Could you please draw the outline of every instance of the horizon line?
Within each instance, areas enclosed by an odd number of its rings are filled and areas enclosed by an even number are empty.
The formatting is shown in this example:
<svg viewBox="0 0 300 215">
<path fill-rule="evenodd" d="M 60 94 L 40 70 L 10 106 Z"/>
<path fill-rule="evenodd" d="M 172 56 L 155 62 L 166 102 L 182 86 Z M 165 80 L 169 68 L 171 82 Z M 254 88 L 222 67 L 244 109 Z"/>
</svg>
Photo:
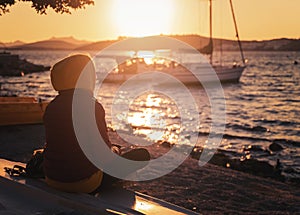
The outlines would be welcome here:
<svg viewBox="0 0 300 215">
<path fill-rule="evenodd" d="M 75 36 L 67 35 L 69 36 L 51 36 L 47 38 L 43 39 L 43 38 L 35 40 L 29 41 L 25 41 L 21 39 L 17 39 L 12 41 L 0 41 L 0 43 L 8 44 L 10 43 L 21 42 L 26 44 L 50 40 L 53 39 L 60 39 L 67 38 L 74 39 L 78 41 L 92 42 L 96 42 L 109 41 L 118 40 L 122 38 L 139 38 L 155 36 L 198 36 L 206 38 L 210 37 L 194 33 L 188 33 L 186 34 L 160 34 L 144 36 L 139 37 L 133 36 L 127 36 L 121 35 L 113 38 L 107 39 L 92 40 L 83 38 L 79 38 Z M 297 38 L 293 37 L 287 37 L 283 36 L 281 37 L 275 37 L 267 39 L 241 39 L 241 41 L 246 42 L 252 42 L 256 41 L 258 42 L 274 40 L 286 39 L 293 40 L 300 40 L 300 37 Z M 237 39 L 231 38 L 232 39 L 229 38 L 213 37 L 213 39 L 218 39 L 235 41 Z"/>
</svg>

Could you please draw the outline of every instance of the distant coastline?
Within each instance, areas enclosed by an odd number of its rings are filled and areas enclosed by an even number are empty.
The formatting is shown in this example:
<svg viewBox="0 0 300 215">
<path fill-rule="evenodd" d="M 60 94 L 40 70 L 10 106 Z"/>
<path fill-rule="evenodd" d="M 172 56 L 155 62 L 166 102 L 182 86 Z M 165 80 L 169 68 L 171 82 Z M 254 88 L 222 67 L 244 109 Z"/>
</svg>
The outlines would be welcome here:
<svg viewBox="0 0 300 215">
<path fill-rule="evenodd" d="M 18 41 L 11 43 L 3 43 L 6 50 L 77 50 L 75 51 L 84 50 L 95 51 L 103 49 L 119 41 L 126 39 L 128 37 L 120 37 L 115 40 L 109 40 L 94 42 L 78 40 L 71 37 L 65 38 L 52 38 L 47 40 L 39 41 L 31 43 L 26 43 Z M 300 39 L 296 39 L 280 38 L 282 39 L 277 39 L 258 41 L 254 40 L 252 41 L 242 41 L 242 46 L 245 51 L 300 51 Z M 187 43 L 196 49 L 200 49 L 208 44 L 209 38 L 197 35 L 191 35 L 164 35 Z M 235 40 L 219 39 L 215 38 L 217 39 L 213 39 L 215 51 L 220 51 L 221 49 L 224 51 L 238 51 L 237 43 Z"/>
</svg>

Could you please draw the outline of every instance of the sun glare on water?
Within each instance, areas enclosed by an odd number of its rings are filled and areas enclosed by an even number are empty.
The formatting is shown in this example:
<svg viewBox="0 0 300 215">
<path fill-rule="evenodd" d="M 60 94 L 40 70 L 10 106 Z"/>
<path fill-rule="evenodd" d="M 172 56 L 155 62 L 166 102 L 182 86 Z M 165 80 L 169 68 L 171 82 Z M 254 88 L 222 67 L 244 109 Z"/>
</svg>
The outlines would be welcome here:
<svg viewBox="0 0 300 215">
<path fill-rule="evenodd" d="M 171 32 L 172 23 L 171 22 L 173 14 L 173 4 L 172 0 L 113 0 L 112 15 L 112 19 L 117 31 L 119 35 L 126 36 L 131 36 L 140 37 L 152 35 L 157 35 L 162 33 L 167 34 Z"/>
</svg>

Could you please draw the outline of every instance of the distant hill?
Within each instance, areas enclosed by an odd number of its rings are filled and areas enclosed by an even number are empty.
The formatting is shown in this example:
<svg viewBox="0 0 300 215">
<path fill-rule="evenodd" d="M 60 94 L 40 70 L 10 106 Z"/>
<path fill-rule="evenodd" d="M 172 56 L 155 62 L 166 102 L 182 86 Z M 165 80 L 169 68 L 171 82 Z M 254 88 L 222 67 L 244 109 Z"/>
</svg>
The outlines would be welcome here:
<svg viewBox="0 0 300 215">
<path fill-rule="evenodd" d="M 5 44 L 9 49 L 28 50 L 40 49 L 55 50 L 89 50 L 98 51 L 116 43 L 117 42 L 127 38 L 125 37 L 121 37 L 116 40 L 111 40 L 95 42 L 91 42 L 87 41 L 74 39 L 73 37 L 57 38 L 53 37 L 51 39 L 32 43 L 24 44 L 23 42 L 17 41 L 9 45 Z M 261 41 L 242 41 L 242 46 L 245 51 L 300 51 L 300 39 L 291 39 L 283 38 L 281 39 L 277 39 Z M 169 35 L 169 37 L 177 39 L 186 43 L 199 50 L 209 43 L 209 38 L 197 35 Z M 217 38 L 213 40 L 214 46 L 214 50 L 221 50 L 221 46 L 223 51 L 235 51 L 239 50 L 237 42 L 233 40 L 217 39 Z M 147 41 L 137 38 L 134 44 L 126 45 L 115 47 L 115 49 L 129 50 L 148 49 L 155 43 L 152 41 Z M 159 44 L 158 48 L 164 48 L 164 44 Z"/>
<path fill-rule="evenodd" d="M 248 51 L 300 51 L 300 39 L 294 39 L 280 38 L 282 39 L 277 39 L 261 41 L 241 41 L 243 49 L 243 50 Z M 170 36 L 177 39 L 178 39 L 187 43 L 197 49 L 200 49 L 207 45 L 210 39 L 206 37 L 202 37 L 198 35 L 179 35 L 177 36 Z M 239 47 L 237 41 L 235 40 L 217 39 L 213 39 L 214 46 L 214 50 L 234 51 L 238 51 Z"/>
<path fill-rule="evenodd" d="M 300 51 L 300 39 L 289 39 L 283 38 L 279 39 L 260 41 L 242 41 L 242 46 L 245 51 Z M 184 42 L 190 45 L 196 49 L 201 49 L 209 43 L 209 38 L 197 35 L 169 35 L 168 37 L 174 38 Z M 230 51 L 238 51 L 239 49 L 237 41 L 233 40 L 219 39 L 213 39 L 214 47 L 214 51 L 219 50 Z M 81 46 L 76 49 L 80 50 L 96 50 L 94 51 L 100 50 L 121 40 L 127 38 L 121 38 L 123 39 L 108 41 L 101 41 L 82 46 Z M 139 39 L 137 39 L 137 43 L 132 45 L 131 47 L 126 47 L 130 50 L 134 50 L 138 49 L 138 47 L 146 49 L 149 45 L 139 42 Z"/>
<path fill-rule="evenodd" d="M 299 39 L 297 40 L 288 40 L 288 42 L 280 47 L 279 50 L 286 51 L 284 50 L 295 51 L 300 51 L 300 41 Z"/>
<path fill-rule="evenodd" d="M 77 47 L 76 50 L 93 50 L 98 51 L 96 50 L 101 50 L 121 40 L 106 40 L 108 41 L 103 41 L 95 42 L 85 45 Z"/>
<path fill-rule="evenodd" d="M 19 40 L 16 41 L 7 43 L 3 43 L 5 47 L 9 47 L 18 46 L 24 45 L 25 43 Z"/>
<path fill-rule="evenodd" d="M 153 47 L 157 47 L 157 49 L 161 48 L 162 49 L 166 47 L 166 45 L 164 44 L 155 44 L 155 41 L 148 39 L 138 38 L 134 38 L 134 40 L 135 40 L 133 44 L 122 44 L 112 48 L 113 49 L 132 50 L 136 50 L 143 49 L 145 50 L 150 49 Z M 190 45 L 196 48 L 204 46 L 209 42 L 208 38 L 203 37 L 196 35 L 170 35 L 172 36 L 168 36 L 179 40 L 189 44 Z M 76 48 L 79 50 L 95 50 L 93 51 L 101 50 L 115 43 L 128 38 L 124 37 L 122 37 L 117 40 L 104 41 L 100 41 Z"/>
<path fill-rule="evenodd" d="M 300 39 L 296 40 L 297 39 L 293 39 L 281 38 L 282 39 L 278 39 L 259 41 L 242 41 L 242 45 L 244 50 L 247 51 L 300 51 Z M 223 41 L 222 43 L 224 51 L 225 50 L 237 50 L 238 46 L 234 43 L 231 41 Z"/>
<path fill-rule="evenodd" d="M 87 41 L 79 40 L 78 40 L 71 37 L 58 38 L 52 37 L 51 39 L 36 42 L 30 43 L 26 43 L 13 45 L 9 46 L 9 49 L 22 50 L 39 50 L 43 49 L 52 50 L 71 50 L 75 49 L 80 46 L 86 45 L 92 42 Z"/>
<path fill-rule="evenodd" d="M 82 40 L 75 39 L 75 38 L 71 36 L 69 37 L 54 37 L 50 38 L 50 41 L 62 41 L 76 45 L 81 46 L 86 45 L 91 43 L 90 41 Z"/>
<path fill-rule="evenodd" d="M 25 50 L 39 50 L 43 49 L 54 50 L 68 50 L 76 48 L 77 46 L 73 44 L 62 41 L 56 40 L 48 40 L 46 41 L 42 41 L 33 43 L 25 44 L 20 46 L 16 46 L 10 47 L 10 49 Z"/>
</svg>

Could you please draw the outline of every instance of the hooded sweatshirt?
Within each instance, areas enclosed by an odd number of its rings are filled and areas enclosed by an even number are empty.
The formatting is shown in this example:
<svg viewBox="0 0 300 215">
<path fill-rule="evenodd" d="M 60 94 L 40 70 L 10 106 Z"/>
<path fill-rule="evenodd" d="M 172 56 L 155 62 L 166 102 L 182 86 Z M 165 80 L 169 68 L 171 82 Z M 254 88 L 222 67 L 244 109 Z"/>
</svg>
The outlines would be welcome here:
<svg viewBox="0 0 300 215">
<path fill-rule="evenodd" d="M 44 163 L 43 163 L 45 175 L 49 178 L 61 182 L 74 182 L 82 180 L 91 176 L 99 170 L 90 162 L 81 149 L 76 136 L 73 125 L 72 112 L 72 105 L 74 91 L 79 92 L 83 102 L 87 101 L 95 103 L 95 117 L 98 129 L 105 143 L 111 148 L 111 144 L 107 132 L 107 128 L 105 120 L 105 111 L 101 104 L 97 102 L 93 95 L 92 90 L 94 89 L 95 77 L 95 70 L 91 59 L 85 55 L 73 55 L 75 56 L 68 57 L 54 65 L 54 66 L 51 70 L 51 82 L 55 90 L 58 90 L 58 96 L 48 105 L 44 115 L 44 123 L 46 135 L 46 144 L 44 154 Z M 82 81 L 78 83 L 79 76 Z"/>
</svg>

